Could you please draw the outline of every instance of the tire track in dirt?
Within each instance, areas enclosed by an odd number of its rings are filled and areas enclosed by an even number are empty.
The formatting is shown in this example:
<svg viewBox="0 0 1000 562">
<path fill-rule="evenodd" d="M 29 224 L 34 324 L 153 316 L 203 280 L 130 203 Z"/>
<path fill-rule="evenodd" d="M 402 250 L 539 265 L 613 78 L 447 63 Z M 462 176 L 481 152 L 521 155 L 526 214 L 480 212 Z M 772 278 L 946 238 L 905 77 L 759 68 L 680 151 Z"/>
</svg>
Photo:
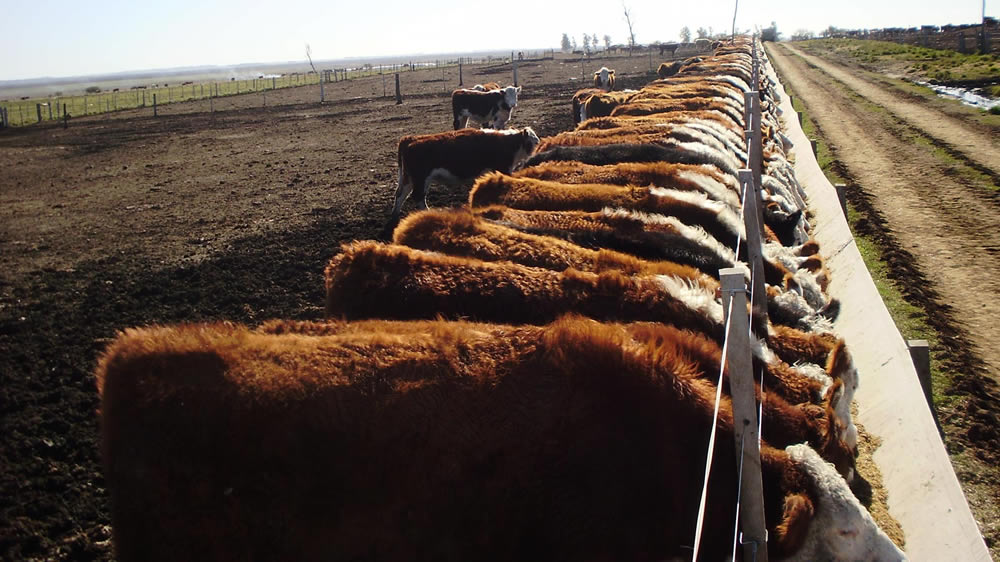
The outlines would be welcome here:
<svg viewBox="0 0 1000 562">
<path fill-rule="evenodd" d="M 951 407 L 938 409 L 952 460 L 988 545 L 995 550 L 1000 531 L 996 516 L 1000 502 L 995 485 L 1000 475 L 995 466 L 1000 458 L 1000 433 L 997 429 L 1000 399 L 996 384 L 998 356 L 990 342 L 999 330 L 992 322 L 997 312 L 994 302 L 998 283 L 985 277 L 994 267 L 989 245 L 995 246 L 1000 212 L 993 205 L 982 205 L 981 191 L 970 190 L 930 153 L 930 148 L 913 143 L 913 129 L 887 112 L 857 99 L 856 94 L 779 47 L 770 49 L 771 60 L 786 85 L 809 107 L 810 116 L 834 153 L 836 171 L 856 188 L 849 190 L 850 202 L 865 218 L 857 222 L 857 228 L 877 241 L 889 266 L 889 276 L 900 286 L 907 299 L 923 307 L 943 349 L 942 367 L 953 376 L 949 392 L 960 398 Z"/>
<path fill-rule="evenodd" d="M 996 139 L 970 129 L 968 125 L 946 114 L 916 102 L 903 100 L 896 94 L 874 83 L 863 75 L 863 71 L 847 70 L 822 58 L 808 54 L 785 43 L 784 47 L 799 57 L 848 87 L 862 97 L 886 109 L 900 119 L 909 123 L 921 130 L 924 134 L 946 147 L 955 155 L 962 155 L 979 170 L 990 175 L 995 183 L 1000 175 L 1000 144 Z"/>
</svg>

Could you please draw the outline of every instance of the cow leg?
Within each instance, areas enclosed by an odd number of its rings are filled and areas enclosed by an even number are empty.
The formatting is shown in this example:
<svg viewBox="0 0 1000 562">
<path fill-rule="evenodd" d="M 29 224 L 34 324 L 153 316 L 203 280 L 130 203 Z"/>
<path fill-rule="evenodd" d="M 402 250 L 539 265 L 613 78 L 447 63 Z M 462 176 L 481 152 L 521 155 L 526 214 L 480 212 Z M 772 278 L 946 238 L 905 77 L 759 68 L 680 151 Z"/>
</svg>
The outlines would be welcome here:
<svg viewBox="0 0 1000 562">
<path fill-rule="evenodd" d="M 392 213 L 392 218 L 398 218 L 400 214 L 403 203 L 413 190 L 413 183 L 412 179 L 404 176 L 404 171 L 400 168 L 397 190 L 395 196 L 395 201 Z"/>
</svg>

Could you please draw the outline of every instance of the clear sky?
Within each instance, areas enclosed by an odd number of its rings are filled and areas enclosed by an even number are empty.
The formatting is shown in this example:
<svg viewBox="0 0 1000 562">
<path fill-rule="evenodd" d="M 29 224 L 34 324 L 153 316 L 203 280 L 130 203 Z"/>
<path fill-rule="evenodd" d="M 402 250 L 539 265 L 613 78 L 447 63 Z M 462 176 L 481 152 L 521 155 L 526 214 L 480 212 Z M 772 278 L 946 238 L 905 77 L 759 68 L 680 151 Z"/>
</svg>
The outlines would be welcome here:
<svg viewBox="0 0 1000 562">
<path fill-rule="evenodd" d="M 610 35 L 614 43 L 624 43 L 628 34 L 621 1 L 574 1 L 392 0 L 344 1 L 330 0 L 169 0 L 148 2 L 139 0 L 15 0 L 3 3 L 4 32 L 0 33 L 0 80 L 67 76 L 173 67 L 305 60 L 305 43 L 311 44 L 313 60 L 404 54 L 557 48 L 564 31 L 582 43 L 582 34 Z M 801 28 L 818 32 L 830 25 L 847 29 L 976 23 L 982 18 L 983 0 L 740 0 L 736 28 L 767 27 L 773 20 L 786 37 Z M 700 26 L 717 32 L 731 30 L 735 0 L 626 0 L 638 43 L 677 40 L 680 28 L 688 26 L 693 34 Z M 999 17 L 1000 0 L 985 0 L 986 16 Z"/>
</svg>

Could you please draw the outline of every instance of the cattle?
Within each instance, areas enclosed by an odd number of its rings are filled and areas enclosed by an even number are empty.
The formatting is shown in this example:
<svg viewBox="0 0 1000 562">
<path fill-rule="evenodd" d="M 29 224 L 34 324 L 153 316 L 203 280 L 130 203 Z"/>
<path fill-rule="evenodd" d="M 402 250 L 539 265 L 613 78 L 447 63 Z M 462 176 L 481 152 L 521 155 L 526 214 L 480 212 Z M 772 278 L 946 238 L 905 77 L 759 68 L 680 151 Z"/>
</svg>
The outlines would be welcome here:
<svg viewBox="0 0 1000 562">
<path fill-rule="evenodd" d="M 633 90 L 625 90 L 620 92 L 600 92 L 588 97 L 582 102 L 580 112 L 581 121 L 585 120 L 592 117 L 606 116 L 611 114 L 614 109 L 620 105 L 627 102 L 636 92 Z"/>
<path fill-rule="evenodd" d="M 615 82 L 615 71 L 602 66 L 599 70 L 594 72 L 593 87 L 609 92 L 614 90 Z"/>
<path fill-rule="evenodd" d="M 578 124 L 584 119 L 582 111 L 583 106 L 591 96 L 604 92 L 602 89 L 596 88 L 585 88 L 587 89 L 578 90 L 574 95 L 572 99 L 572 104 L 573 120 L 574 124 Z"/>
<path fill-rule="evenodd" d="M 741 268 L 749 279 L 749 271 L 743 263 L 737 261 L 734 251 L 721 243 L 700 227 L 686 225 L 674 217 L 607 207 L 597 212 L 569 211 L 529 211 L 497 206 L 490 206 L 473 210 L 478 216 L 529 233 L 557 237 L 589 249 L 609 249 L 634 255 L 647 260 L 668 261 L 690 266 L 710 276 L 717 276 L 720 269 L 732 267 Z M 798 293 L 788 290 L 788 285 L 801 292 L 795 276 L 804 277 L 807 272 L 790 273 L 779 266 L 770 267 L 765 260 L 765 274 L 771 276 L 768 303 L 769 315 L 776 321 L 807 330 L 829 331 L 829 321 L 835 317 L 837 303 L 833 299 L 818 308 L 814 307 Z"/>
<path fill-rule="evenodd" d="M 469 121 L 473 120 L 484 126 L 496 129 L 503 128 L 510 119 L 513 110 L 517 104 L 517 97 L 522 87 L 507 86 L 509 87 L 492 91 L 483 91 L 460 89 L 452 92 L 453 128 L 457 130 L 468 126 Z"/>
<path fill-rule="evenodd" d="M 476 91 L 485 92 L 497 90 L 500 90 L 501 88 L 500 84 L 496 82 L 487 82 L 483 84 L 478 84 L 474 85 L 471 89 Z"/>
<path fill-rule="evenodd" d="M 738 183 L 730 176 L 722 173 L 714 166 L 667 163 L 663 162 L 630 162 L 600 166 L 566 162 L 551 161 L 534 166 L 521 168 L 511 175 L 516 178 L 532 178 L 541 180 L 556 181 L 566 184 L 579 184 L 600 183 L 600 184 L 667 187 L 675 189 L 701 192 L 736 209 L 740 204 Z"/>
<path fill-rule="evenodd" d="M 703 37 L 695 38 L 694 45 L 697 50 L 704 51 L 709 50 L 711 46 L 711 40 L 707 38 Z"/>
<path fill-rule="evenodd" d="M 499 173 L 490 173 L 479 176 L 470 192 L 469 203 L 472 207 L 499 205 L 528 210 L 578 210 L 596 212 L 608 207 L 614 207 L 673 216 L 685 224 L 699 226 L 719 241 L 729 242 L 734 246 L 742 236 L 743 226 L 737 214 L 725 204 L 710 200 L 699 192 L 673 190 L 657 187 L 643 187 L 602 184 L 569 184 L 523 177 L 513 177 Z"/>
<path fill-rule="evenodd" d="M 679 111 L 692 111 L 715 110 L 720 111 L 731 119 L 733 123 L 742 123 L 744 118 L 742 104 L 737 105 L 730 100 L 701 97 L 699 98 L 664 99 L 648 99 L 632 101 L 618 105 L 610 112 L 610 116 L 638 116 Z"/>
<path fill-rule="evenodd" d="M 606 165 L 627 162 L 667 162 L 693 164 L 712 164 L 729 173 L 735 174 L 731 155 L 723 155 L 700 144 L 670 141 L 662 143 L 647 143 L 643 144 L 617 143 L 592 146 L 556 146 L 544 151 L 539 151 L 524 162 L 523 167 L 533 166 L 550 161 L 574 161 L 594 165 Z"/>
<path fill-rule="evenodd" d="M 487 170 L 509 171 L 533 153 L 539 142 L 538 137 L 530 127 L 520 129 L 498 131 L 469 129 L 419 136 L 405 136 L 398 143 L 398 182 L 392 214 L 393 219 L 399 218 L 404 200 L 414 192 L 420 208 L 426 208 L 426 195 L 431 183 L 439 178 L 449 181 L 470 179 Z"/>
<path fill-rule="evenodd" d="M 659 45 L 659 55 L 662 56 L 666 53 L 672 58 L 680 45 L 677 43 L 664 43 Z"/>
<path fill-rule="evenodd" d="M 331 331 L 313 323 L 268 333 L 224 323 L 131 329 L 119 336 L 102 355 L 97 368 L 102 452 L 109 492 L 116 554 L 120 560 L 232 559 L 347 560 L 366 558 L 496 560 L 559 558 L 584 560 L 681 558 L 690 555 L 699 500 L 696 486 L 705 473 L 705 449 L 712 427 L 714 386 L 698 374 L 699 366 L 664 345 L 638 344 L 624 327 L 568 317 L 544 327 L 445 322 L 340 324 Z M 765 441 L 760 452 L 769 553 L 775 558 L 795 560 L 845 559 L 892 560 L 903 558 L 828 462 L 806 444 L 776 449 Z M 712 539 L 734 522 L 737 492 L 731 404 L 723 396 L 705 520 L 704 560 L 724 559 L 730 554 L 731 541 Z"/>
<path fill-rule="evenodd" d="M 670 275 L 684 279 L 714 294 L 719 288 L 718 281 L 692 267 L 666 261 L 649 261 L 611 250 L 591 250 L 556 237 L 531 234 L 481 218 L 464 209 L 417 212 L 403 220 L 393 232 L 393 243 L 413 248 L 488 261 L 509 261 L 523 265 L 561 271 L 571 268 L 581 271 L 598 273 L 607 270 L 616 270 L 628 275 Z"/>
</svg>

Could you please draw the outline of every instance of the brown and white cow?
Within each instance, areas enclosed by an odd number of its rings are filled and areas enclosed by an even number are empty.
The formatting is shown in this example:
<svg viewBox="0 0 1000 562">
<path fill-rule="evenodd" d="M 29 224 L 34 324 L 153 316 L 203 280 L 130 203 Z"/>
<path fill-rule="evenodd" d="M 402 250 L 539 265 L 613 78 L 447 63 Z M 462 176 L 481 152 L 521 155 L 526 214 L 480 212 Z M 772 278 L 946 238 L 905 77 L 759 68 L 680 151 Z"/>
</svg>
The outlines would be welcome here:
<svg viewBox="0 0 1000 562">
<path fill-rule="evenodd" d="M 472 179 L 484 171 L 498 170 L 508 172 L 531 155 L 539 143 L 539 139 L 530 126 L 522 129 L 492 130 L 463 129 L 435 134 L 403 137 L 398 144 L 398 182 L 392 214 L 394 219 L 399 217 L 403 203 L 413 192 L 421 208 L 427 208 L 426 195 L 431 183 L 436 180 L 457 181 Z"/>
<path fill-rule="evenodd" d="M 456 130 L 466 127 L 470 120 L 474 120 L 482 126 L 495 129 L 502 129 L 510 119 L 513 110 L 517 104 L 517 97 L 522 87 L 509 86 L 505 88 L 491 91 L 483 91 L 463 89 L 456 90 L 452 93 L 453 127 Z"/>
<path fill-rule="evenodd" d="M 501 88 L 500 84 L 496 82 L 487 82 L 483 84 L 478 84 L 474 85 L 471 89 L 482 92 L 494 91 L 495 90 L 500 90 Z"/>
<path fill-rule="evenodd" d="M 599 70 L 594 72 L 594 77 L 593 84 L 594 88 L 598 88 L 604 91 L 613 91 L 615 84 L 615 71 L 602 66 Z"/>
<path fill-rule="evenodd" d="M 443 322 L 271 325 L 272 333 L 224 323 L 128 330 L 109 346 L 97 366 L 102 451 L 110 496 L 116 554 L 121 560 L 232 559 L 411 559 L 502 560 L 545 558 L 584 560 L 676 559 L 690 555 L 699 498 L 690 485 L 701 480 L 713 409 L 714 385 L 695 374 L 700 367 L 668 346 L 639 344 L 624 326 L 567 317 L 545 327 Z M 903 558 L 829 463 L 806 444 L 777 449 L 764 442 L 760 449 L 769 553 L 778 560 L 899 560 Z M 721 560 L 729 556 L 732 542 L 712 539 L 734 521 L 737 490 L 730 401 L 723 396 L 705 528 L 710 530 L 701 546 L 704 560 Z"/>
</svg>

